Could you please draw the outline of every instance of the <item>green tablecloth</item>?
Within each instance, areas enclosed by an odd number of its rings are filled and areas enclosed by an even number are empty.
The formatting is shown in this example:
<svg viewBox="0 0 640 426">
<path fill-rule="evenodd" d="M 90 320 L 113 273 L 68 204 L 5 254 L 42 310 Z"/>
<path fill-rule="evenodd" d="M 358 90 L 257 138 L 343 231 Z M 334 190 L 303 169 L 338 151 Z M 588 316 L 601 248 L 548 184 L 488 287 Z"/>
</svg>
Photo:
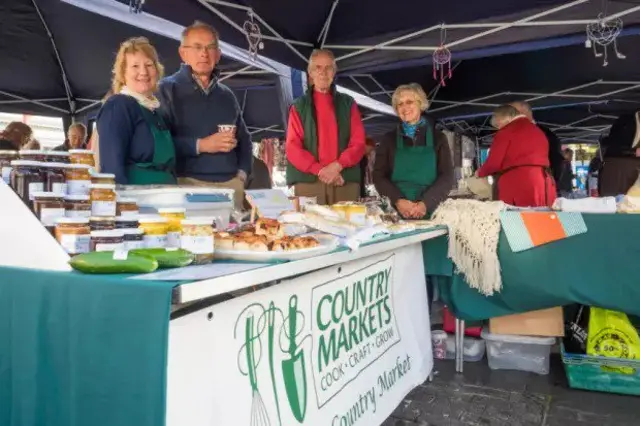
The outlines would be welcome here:
<svg viewBox="0 0 640 426">
<path fill-rule="evenodd" d="M 454 272 L 453 266 L 446 256 L 446 236 L 435 241 L 427 247 L 427 264 L 433 267 L 427 272 L 438 276 L 438 286 L 443 299 L 458 318 L 469 320 L 482 320 L 499 316 L 576 303 L 603 307 L 640 316 L 640 223 L 640 215 L 613 215 L 583 214 L 589 232 L 518 253 L 512 252 L 503 232 L 500 236 L 498 253 L 502 271 L 502 292 L 487 298 L 468 286 L 462 277 Z"/>
<path fill-rule="evenodd" d="M 0 272 L 0 426 L 163 426 L 165 417 L 166 371 L 166 355 L 171 298 L 173 283 L 126 280 L 119 278 L 1 267 Z"/>
</svg>

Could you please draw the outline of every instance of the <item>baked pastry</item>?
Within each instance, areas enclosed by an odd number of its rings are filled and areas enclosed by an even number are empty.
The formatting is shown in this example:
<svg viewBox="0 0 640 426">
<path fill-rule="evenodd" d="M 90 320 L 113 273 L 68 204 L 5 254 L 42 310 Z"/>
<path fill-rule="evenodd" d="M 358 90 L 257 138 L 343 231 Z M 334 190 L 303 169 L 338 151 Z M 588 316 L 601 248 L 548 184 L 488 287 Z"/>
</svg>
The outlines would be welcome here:
<svg viewBox="0 0 640 426">
<path fill-rule="evenodd" d="M 266 237 L 257 235 L 247 236 L 238 235 L 234 239 L 234 249 L 244 251 L 257 251 L 262 252 L 269 251 L 269 246 Z"/>
<path fill-rule="evenodd" d="M 216 249 L 229 250 L 234 249 L 234 237 L 229 234 L 230 233 L 224 232 L 219 232 L 214 235 L 214 245 Z"/>
<path fill-rule="evenodd" d="M 273 240 L 282 238 L 285 236 L 284 229 L 281 223 L 274 219 L 263 218 L 259 218 L 256 222 L 255 229 L 255 235 L 264 235 Z"/>
</svg>

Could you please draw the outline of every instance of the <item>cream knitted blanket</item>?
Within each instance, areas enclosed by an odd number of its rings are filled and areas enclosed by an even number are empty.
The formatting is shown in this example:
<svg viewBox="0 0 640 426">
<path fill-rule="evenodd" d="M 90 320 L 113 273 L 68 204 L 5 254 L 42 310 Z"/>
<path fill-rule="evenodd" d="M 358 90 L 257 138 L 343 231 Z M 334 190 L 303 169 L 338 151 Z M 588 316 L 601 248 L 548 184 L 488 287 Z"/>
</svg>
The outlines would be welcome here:
<svg viewBox="0 0 640 426">
<path fill-rule="evenodd" d="M 449 243 L 448 256 L 456 266 L 457 270 L 464 274 L 469 285 L 488 297 L 501 289 L 501 274 L 500 265 L 497 254 L 497 248 L 500 230 L 500 212 L 506 210 L 507 206 L 504 202 L 483 202 L 475 200 L 459 199 L 448 199 L 437 208 L 432 218 L 434 222 L 447 226 L 449 230 Z"/>
</svg>

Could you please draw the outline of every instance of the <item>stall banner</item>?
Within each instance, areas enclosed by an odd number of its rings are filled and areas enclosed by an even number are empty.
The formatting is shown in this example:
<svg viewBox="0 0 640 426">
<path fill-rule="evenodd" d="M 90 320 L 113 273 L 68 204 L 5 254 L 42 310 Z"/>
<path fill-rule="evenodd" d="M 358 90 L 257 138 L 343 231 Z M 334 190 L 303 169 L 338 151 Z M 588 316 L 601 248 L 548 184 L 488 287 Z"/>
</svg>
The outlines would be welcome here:
<svg viewBox="0 0 640 426">
<path fill-rule="evenodd" d="M 168 425 L 278 425 L 373 425 L 382 423 L 413 388 L 425 381 L 433 365 L 426 291 L 420 244 L 403 249 L 311 273 L 212 307 L 173 321 L 170 328 L 168 384 Z"/>
</svg>

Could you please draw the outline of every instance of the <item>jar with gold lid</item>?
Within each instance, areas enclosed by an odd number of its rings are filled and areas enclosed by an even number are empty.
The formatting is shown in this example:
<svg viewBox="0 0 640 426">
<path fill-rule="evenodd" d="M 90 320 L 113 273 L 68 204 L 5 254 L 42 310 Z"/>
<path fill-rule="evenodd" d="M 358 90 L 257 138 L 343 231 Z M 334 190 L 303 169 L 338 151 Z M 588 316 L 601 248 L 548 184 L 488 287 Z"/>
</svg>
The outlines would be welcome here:
<svg viewBox="0 0 640 426">
<path fill-rule="evenodd" d="M 1 177 L 6 184 L 10 184 L 10 176 L 12 168 L 11 167 L 11 162 L 18 159 L 18 151 L 14 150 L 0 150 L 0 169 Z"/>
<path fill-rule="evenodd" d="M 157 210 L 161 217 L 165 217 L 168 221 L 167 248 L 180 248 L 180 238 L 182 230 L 181 222 L 186 216 L 186 208 L 182 207 L 178 207 L 176 208 L 161 208 Z"/>
<path fill-rule="evenodd" d="M 103 216 L 112 217 L 116 215 L 116 202 L 117 196 L 115 190 L 115 185 L 111 184 L 92 184 L 90 187 L 90 197 L 92 208 L 92 216 Z"/>
<path fill-rule="evenodd" d="M 74 218 L 66 217 L 57 219 L 55 230 L 55 238 L 68 254 L 72 256 L 90 251 L 90 233 L 89 220 L 88 218 L 76 217 Z"/>
<path fill-rule="evenodd" d="M 158 216 L 140 216 L 138 219 L 140 228 L 144 230 L 144 239 L 146 248 L 166 248 L 167 244 L 168 225 L 168 221 L 166 218 Z"/>
<path fill-rule="evenodd" d="M 91 182 L 91 176 L 90 174 L 91 166 L 83 164 L 68 164 L 64 170 L 67 183 L 67 193 L 70 195 L 88 195 Z"/>
<path fill-rule="evenodd" d="M 72 149 L 74 150 L 69 150 L 70 162 L 74 164 L 81 164 L 88 165 L 91 167 L 95 167 L 95 160 L 93 151 L 89 150 L 79 149 Z"/>
</svg>

